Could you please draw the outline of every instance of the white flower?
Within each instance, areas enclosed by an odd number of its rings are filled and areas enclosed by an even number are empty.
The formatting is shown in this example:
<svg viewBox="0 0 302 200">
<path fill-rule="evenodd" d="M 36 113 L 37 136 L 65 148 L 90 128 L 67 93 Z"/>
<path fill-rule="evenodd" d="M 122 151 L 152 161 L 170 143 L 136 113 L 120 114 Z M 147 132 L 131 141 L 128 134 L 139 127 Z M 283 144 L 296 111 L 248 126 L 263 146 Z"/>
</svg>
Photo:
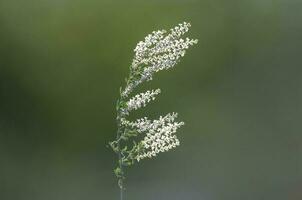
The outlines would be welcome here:
<svg viewBox="0 0 302 200">
<path fill-rule="evenodd" d="M 144 41 L 139 42 L 134 50 L 135 54 L 131 67 L 131 71 L 139 74 L 139 78 L 133 81 L 127 85 L 122 94 L 126 98 L 136 86 L 145 81 L 152 80 L 153 74 L 159 71 L 166 69 L 172 68 L 179 60 L 179 59 L 185 55 L 187 49 L 198 42 L 197 40 L 186 38 L 180 38 L 189 30 L 190 24 L 185 22 L 171 29 L 169 33 L 165 30 L 153 31 L 152 33 L 145 37 Z"/>
<path fill-rule="evenodd" d="M 178 139 L 175 134 L 178 128 L 185 124 L 182 122 L 175 122 L 176 116 L 177 118 L 177 113 L 170 113 L 163 117 L 162 116 L 157 120 L 152 121 L 145 117 L 137 120 L 134 122 L 124 121 L 123 123 L 126 125 L 136 129 L 140 133 L 146 132 L 146 135 L 142 141 L 141 141 L 145 150 L 135 157 L 138 161 L 144 158 L 150 158 L 156 156 L 158 153 L 167 151 L 179 145 L 180 143 Z"/>
<path fill-rule="evenodd" d="M 162 91 L 159 89 L 155 89 L 157 90 L 148 91 L 144 93 L 141 93 L 136 95 L 132 98 L 126 103 L 127 105 L 127 110 L 128 112 L 132 110 L 136 110 L 142 107 L 145 107 L 147 103 L 151 101 L 151 100 L 155 100 L 155 96 L 159 94 Z"/>
</svg>

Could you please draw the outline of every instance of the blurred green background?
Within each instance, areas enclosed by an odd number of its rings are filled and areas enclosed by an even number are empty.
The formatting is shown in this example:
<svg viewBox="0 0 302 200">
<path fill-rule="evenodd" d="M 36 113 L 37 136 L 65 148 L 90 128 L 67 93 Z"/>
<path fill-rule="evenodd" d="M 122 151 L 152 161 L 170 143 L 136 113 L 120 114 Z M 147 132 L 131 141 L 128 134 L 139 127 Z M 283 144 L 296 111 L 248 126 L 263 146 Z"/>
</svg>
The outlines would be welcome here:
<svg viewBox="0 0 302 200">
<path fill-rule="evenodd" d="M 106 144 L 115 137 L 115 101 L 118 96 L 118 90 L 128 72 L 136 43 L 153 30 L 170 28 L 183 21 L 191 22 L 192 26 L 189 37 L 199 39 L 199 43 L 191 49 L 175 69 L 157 74 L 152 82 L 146 84 L 139 90 L 161 88 L 162 92 L 157 101 L 139 112 L 134 113 L 134 117 L 145 116 L 155 117 L 175 111 L 186 124 L 178 133 L 182 145 L 173 151 L 159 155 L 156 159 L 143 161 L 128 170 L 126 200 L 285 200 L 302 200 L 302 81 L 301 77 L 302 29 L 302 0 L 228 0 L 125 0 L 121 1 L 107 0 L 0 0 L 0 200 L 118 200 L 118 188 L 112 170 L 117 159 Z"/>
</svg>

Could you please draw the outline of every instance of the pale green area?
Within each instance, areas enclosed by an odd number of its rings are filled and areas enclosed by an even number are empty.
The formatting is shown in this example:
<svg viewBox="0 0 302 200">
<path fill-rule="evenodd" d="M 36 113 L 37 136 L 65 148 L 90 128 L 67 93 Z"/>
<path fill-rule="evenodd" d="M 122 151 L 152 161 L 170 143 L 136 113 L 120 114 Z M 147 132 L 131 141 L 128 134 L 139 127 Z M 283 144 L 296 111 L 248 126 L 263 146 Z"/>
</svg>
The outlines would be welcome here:
<svg viewBox="0 0 302 200">
<path fill-rule="evenodd" d="M 112 170 L 115 163 L 114 153 L 104 145 L 115 136 L 115 100 L 118 96 L 118 90 L 128 72 L 136 43 L 153 30 L 172 27 L 182 21 L 189 21 L 193 26 L 188 36 L 199 39 L 199 43 L 189 50 L 182 61 L 175 69 L 157 74 L 154 80 L 144 86 L 149 89 L 162 88 L 162 94 L 150 106 L 135 113 L 135 117 L 142 116 L 156 117 L 172 111 L 179 111 L 179 119 L 187 123 L 178 133 L 182 145 L 173 151 L 160 155 L 156 159 L 144 161 L 128 170 L 126 200 L 293 200 L 302 199 L 302 129 L 301 125 L 302 103 L 301 55 L 302 51 L 302 0 L 257 0 L 253 1 L 191 0 L 108 1 L 96 0 L 0 0 L 0 200 L 114 200 L 118 198 L 118 190 Z"/>
</svg>

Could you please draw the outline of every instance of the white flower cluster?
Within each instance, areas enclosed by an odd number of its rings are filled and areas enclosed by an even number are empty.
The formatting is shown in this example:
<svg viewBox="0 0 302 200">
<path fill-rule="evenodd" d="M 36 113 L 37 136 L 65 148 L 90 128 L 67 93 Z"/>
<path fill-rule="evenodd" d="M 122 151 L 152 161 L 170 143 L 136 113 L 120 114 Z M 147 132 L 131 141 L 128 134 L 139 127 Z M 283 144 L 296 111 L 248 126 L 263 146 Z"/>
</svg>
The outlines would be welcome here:
<svg viewBox="0 0 302 200">
<path fill-rule="evenodd" d="M 132 65 L 133 68 L 137 67 L 139 64 L 144 63 L 144 57 L 145 59 L 148 55 L 149 48 L 153 46 L 157 43 L 164 38 L 164 34 L 166 33 L 166 30 L 157 30 L 159 31 L 154 31 L 150 34 L 146 36 L 144 41 L 142 41 L 138 42 L 138 43 L 134 50 L 135 54 Z"/>
<path fill-rule="evenodd" d="M 162 116 L 157 120 L 152 121 L 146 118 L 139 119 L 134 122 L 124 121 L 124 124 L 133 128 L 136 128 L 139 133 L 146 132 L 146 135 L 142 141 L 143 146 L 145 150 L 136 157 L 138 161 L 145 158 L 150 158 L 156 156 L 158 153 L 167 151 L 179 145 L 180 143 L 178 139 L 175 134 L 178 128 L 185 124 L 182 122 L 175 122 L 175 118 L 177 117 L 177 113 L 170 113 L 163 117 Z"/>
<path fill-rule="evenodd" d="M 128 112 L 132 110 L 136 110 L 142 107 L 144 107 L 147 105 L 145 104 L 151 101 L 151 100 L 155 100 L 155 96 L 159 94 L 162 91 L 159 89 L 155 89 L 157 90 L 147 91 L 148 92 L 138 94 L 132 98 L 127 102 L 127 110 Z"/>
<path fill-rule="evenodd" d="M 123 93 L 123 96 L 127 97 L 128 95 L 136 86 L 145 81 L 152 80 L 152 77 L 155 72 L 173 67 L 179 60 L 179 59 L 185 55 L 187 49 L 194 44 L 195 44 L 199 41 L 197 40 L 186 38 L 184 39 L 180 37 L 189 31 L 190 23 L 185 22 L 171 29 L 167 35 L 167 31 L 163 30 L 155 31 L 145 37 L 144 41 L 139 42 L 134 50 L 135 56 L 132 63 L 131 70 L 134 71 L 139 71 L 140 75 L 140 78 L 127 85 Z"/>
</svg>

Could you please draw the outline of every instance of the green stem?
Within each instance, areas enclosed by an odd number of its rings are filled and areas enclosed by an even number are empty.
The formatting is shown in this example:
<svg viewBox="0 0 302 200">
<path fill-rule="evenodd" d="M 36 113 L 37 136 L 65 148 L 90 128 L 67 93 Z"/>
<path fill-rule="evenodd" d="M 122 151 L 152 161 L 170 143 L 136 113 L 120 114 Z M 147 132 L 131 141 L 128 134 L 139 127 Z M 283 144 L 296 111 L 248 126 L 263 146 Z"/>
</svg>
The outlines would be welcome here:
<svg viewBox="0 0 302 200">
<path fill-rule="evenodd" d="M 121 120 L 123 116 L 123 115 L 119 106 L 118 105 L 117 114 L 117 128 L 118 126 L 117 134 L 117 138 L 118 156 L 118 160 L 121 176 L 122 177 L 118 177 L 118 183 L 120 190 L 120 200 L 123 200 L 124 198 L 124 183 L 123 178 L 124 180 L 124 174 L 122 160 L 121 148 L 120 139 L 123 132 L 123 128 L 122 125 Z"/>
<path fill-rule="evenodd" d="M 124 184 L 123 177 L 121 177 L 120 179 L 119 177 L 118 183 L 119 181 L 120 193 L 120 200 L 121 200 L 125 199 L 123 198 L 124 188 Z M 119 166 L 121 170 L 122 175 L 124 172 L 123 171 L 123 167 L 121 163 L 121 154 L 119 151 L 119 162 L 120 160 L 119 164 L 120 162 Z"/>
<path fill-rule="evenodd" d="M 120 188 L 120 200 L 124 200 L 124 189 L 125 191 L 124 183 L 125 185 L 124 180 L 125 178 L 123 166 L 123 157 L 121 149 L 121 137 L 123 133 L 125 127 L 122 125 L 122 121 L 121 121 L 125 116 L 125 115 L 122 111 L 120 104 L 120 103 L 125 101 L 125 96 L 124 98 L 120 92 L 120 96 L 121 95 L 119 100 L 117 103 L 117 126 L 118 127 L 117 134 L 116 143 L 117 141 L 118 153 L 117 151 L 118 156 L 118 160 L 120 171 L 121 176 L 118 177 L 118 184 Z M 126 86 L 124 87 L 127 87 L 130 82 L 130 78 L 132 73 L 132 69 L 130 66 L 130 73 L 129 77 L 126 81 Z"/>
</svg>

